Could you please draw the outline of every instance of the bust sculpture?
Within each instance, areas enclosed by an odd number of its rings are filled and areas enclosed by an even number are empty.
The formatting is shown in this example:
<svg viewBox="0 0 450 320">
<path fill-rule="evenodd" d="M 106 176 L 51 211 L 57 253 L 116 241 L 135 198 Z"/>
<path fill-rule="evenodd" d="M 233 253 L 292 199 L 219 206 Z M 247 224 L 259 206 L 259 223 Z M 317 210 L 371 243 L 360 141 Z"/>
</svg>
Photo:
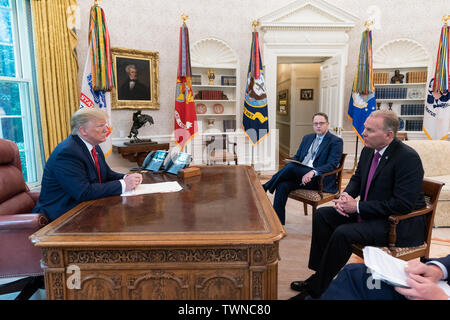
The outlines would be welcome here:
<svg viewBox="0 0 450 320">
<path fill-rule="evenodd" d="M 404 75 L 400 74 L 400 70 L 396 70 L 394 71 L 394 75 L 391 79 L 391 83 L 396 84 L 398 84 L 403 83 Z"/>
</svg>

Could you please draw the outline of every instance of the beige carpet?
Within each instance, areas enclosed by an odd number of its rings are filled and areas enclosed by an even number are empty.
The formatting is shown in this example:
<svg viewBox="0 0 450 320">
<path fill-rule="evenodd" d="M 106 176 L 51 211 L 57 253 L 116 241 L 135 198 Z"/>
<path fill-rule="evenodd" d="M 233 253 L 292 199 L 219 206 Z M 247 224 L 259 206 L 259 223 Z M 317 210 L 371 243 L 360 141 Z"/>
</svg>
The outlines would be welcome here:
<svg viewBox="0 0 450 320">
<path fill-rule="evenodd" d="M 308 263 L 311 237 L 311 228 L 312 222 L 311 211 L 311 207 L 308 208 L 310 214 L 306 217 L 303 212 L 303 204 L 292 199 L 288 199 L 286 207 L 286 223 L 285 227 L 287 235 L 284 239 L 280 241 L 280 259 L 278 273 L 278 300 L 285 300 L 299 293 L 290 289 L 290 283 L 295 280 L 304 280 L 314 272 L 307 267 Z M 432 245 L 430 251 L 430 257 L 441 257 L 450 254 L 450 228 L 434 228 L 432 236 Z M 352 255 L 348 263 L 357 262 L 362 262 L 359 257 Z M 272 203 L 273 201 L 273 195 L 268 192 L 266 193 Z"/>
</svg>

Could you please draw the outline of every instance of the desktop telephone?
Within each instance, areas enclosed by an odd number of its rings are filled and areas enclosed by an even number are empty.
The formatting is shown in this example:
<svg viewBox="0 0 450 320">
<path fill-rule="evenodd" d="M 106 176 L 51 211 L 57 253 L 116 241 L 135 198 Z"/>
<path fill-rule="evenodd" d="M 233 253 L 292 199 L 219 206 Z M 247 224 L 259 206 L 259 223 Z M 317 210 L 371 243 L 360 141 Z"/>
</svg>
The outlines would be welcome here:
<svg viewBox="0 0 450 320">
<path fill-rule="evenodd" d="M 188 167 L 191 161 L 191 157 L 188 153 L 180 152 L 174 156 L 168 156 L 169 152 L 164 150 L 158 150 L 156 151 L 152 151 L 147 155 L 142 164 L 141 169 L 143 169 L 155 172 L 166 172 L 174 174 L 177 174 L 179 170 Z"/>
</svg>

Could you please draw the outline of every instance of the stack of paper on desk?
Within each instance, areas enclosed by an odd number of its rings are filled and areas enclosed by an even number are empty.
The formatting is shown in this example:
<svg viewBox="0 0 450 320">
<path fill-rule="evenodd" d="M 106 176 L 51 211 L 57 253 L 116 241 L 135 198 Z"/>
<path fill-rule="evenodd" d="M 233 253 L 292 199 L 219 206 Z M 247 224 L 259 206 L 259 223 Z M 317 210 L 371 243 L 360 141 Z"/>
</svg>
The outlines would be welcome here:
<svg viewBox="0 0 450 320">
<path fill-rule="evenodd" d="M 381 280 L 394 286 L 407 287 L 406 280 L 408 276 L 405 271 L 405 269 L 407 262 L 392 256 L 380 249 L 375 247 L 366 246 L 363 250 L 364 260 L 366 266 L 371 269 L 373 279 L 377 280 Z M 446 281 L 439 281 L 438 284 L 444 291 L 448 295 L 450 295 L 450 287 Z"/>
<path fill-rule="evenodd" d="M 135 189 L 121 194 L 121 196 L 130 196 L 146 194 L 154 193 L 158 193 L 177 192 L 183 189 L 180 184 L 176 181 L 171 181 L 173 182 L 166 182 L 147 184 L 141 184 Z"/>
</svg>

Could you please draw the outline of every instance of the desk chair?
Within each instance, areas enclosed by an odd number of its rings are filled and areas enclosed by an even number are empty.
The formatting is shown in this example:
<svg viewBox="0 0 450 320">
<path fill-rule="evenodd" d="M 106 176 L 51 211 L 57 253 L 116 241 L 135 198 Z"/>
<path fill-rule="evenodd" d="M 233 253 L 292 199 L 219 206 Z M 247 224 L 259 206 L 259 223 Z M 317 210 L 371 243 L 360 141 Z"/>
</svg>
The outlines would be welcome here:
<svg viewBox="0 0 450 320">
<path fill-rule="evenodd" d="M 207 136 L 210 138 L 205 143 L 207 151 L 207 165 L 215 164 L 218 161 L 223 162 L 227 162 L 228 166 L 230 163 L 230 161 L 234 161 L 237 166 L 238 162 L 238 159 L 236 151 L 237 146 L 237 142 L 231 140 L 230 136 L 225 134 L 218 134 L 216 135 Z"/>
<path fill-rule="evenodd" d="M 388 217 L 390 225 L 389 236 L 389 243 L 388 247 L 380 247 L 380 249 L 393 256 L 406 261 L 416 258 L 427 259 L 429 258 L 430 244 L 434 217 L 436 210 L 437 203 L 441 189 L 444 183 L 426 178 L 424 178 L 423 183 L 426 205 L 425 207 L 404 215 L 392 215 Z M 396 227 L 399 222 L 421 215 L 426 215 L 425 236 L 425 241 L 423 245 L 414 247 L 395 247 L 396 237 Z M 363 246 L 358 244 L 352 244 L 352 252 L 362 258 L 363 258 L 363 251 L 362 253 Z"/>
<path fill-rule="evenodd" d="M 307 204 L 310 204 L 313 208 L 313 214 L 314 214 L 318 205 L 328 202 L 334 199 L 341 192 L 342 178 L 342 173 L 346 156 L 348 155 L 343 152 L 338 168 L 330 172 L 325 173 L 320 176 L 319 186 L 318 190 L 314 190 L 298 189 L 294 190 L 289 194 L 289 198 L 303 202 L 304 208 L 304 214 L 308 216 Z M 337 174 L 336 179 L 338 183 L 338 189 L 337 193 L 329 193 L 323 192 L 323 181 L 326 176 L 332 175 L 333 174 Z"/>
<path fill-rule="evenodd" d="M 28 237 L 49 222 L 44 214 L 30 214 L 39 197 L 39 192 L 31 192 L 25 183 L 21 167 L 21 162 L 18 148 L 14 142 L 8 140 L 0 139 L 0 253 L 0 278 L 27 277 L 16 281 L 0 285 L 0 295 L 21 291 L 16 300 L 25 300 L 32 296 L 36 290 L 43 287 L 43 271 L 40 266 L 41 250 L 33 245 Z"/>
</svg>

